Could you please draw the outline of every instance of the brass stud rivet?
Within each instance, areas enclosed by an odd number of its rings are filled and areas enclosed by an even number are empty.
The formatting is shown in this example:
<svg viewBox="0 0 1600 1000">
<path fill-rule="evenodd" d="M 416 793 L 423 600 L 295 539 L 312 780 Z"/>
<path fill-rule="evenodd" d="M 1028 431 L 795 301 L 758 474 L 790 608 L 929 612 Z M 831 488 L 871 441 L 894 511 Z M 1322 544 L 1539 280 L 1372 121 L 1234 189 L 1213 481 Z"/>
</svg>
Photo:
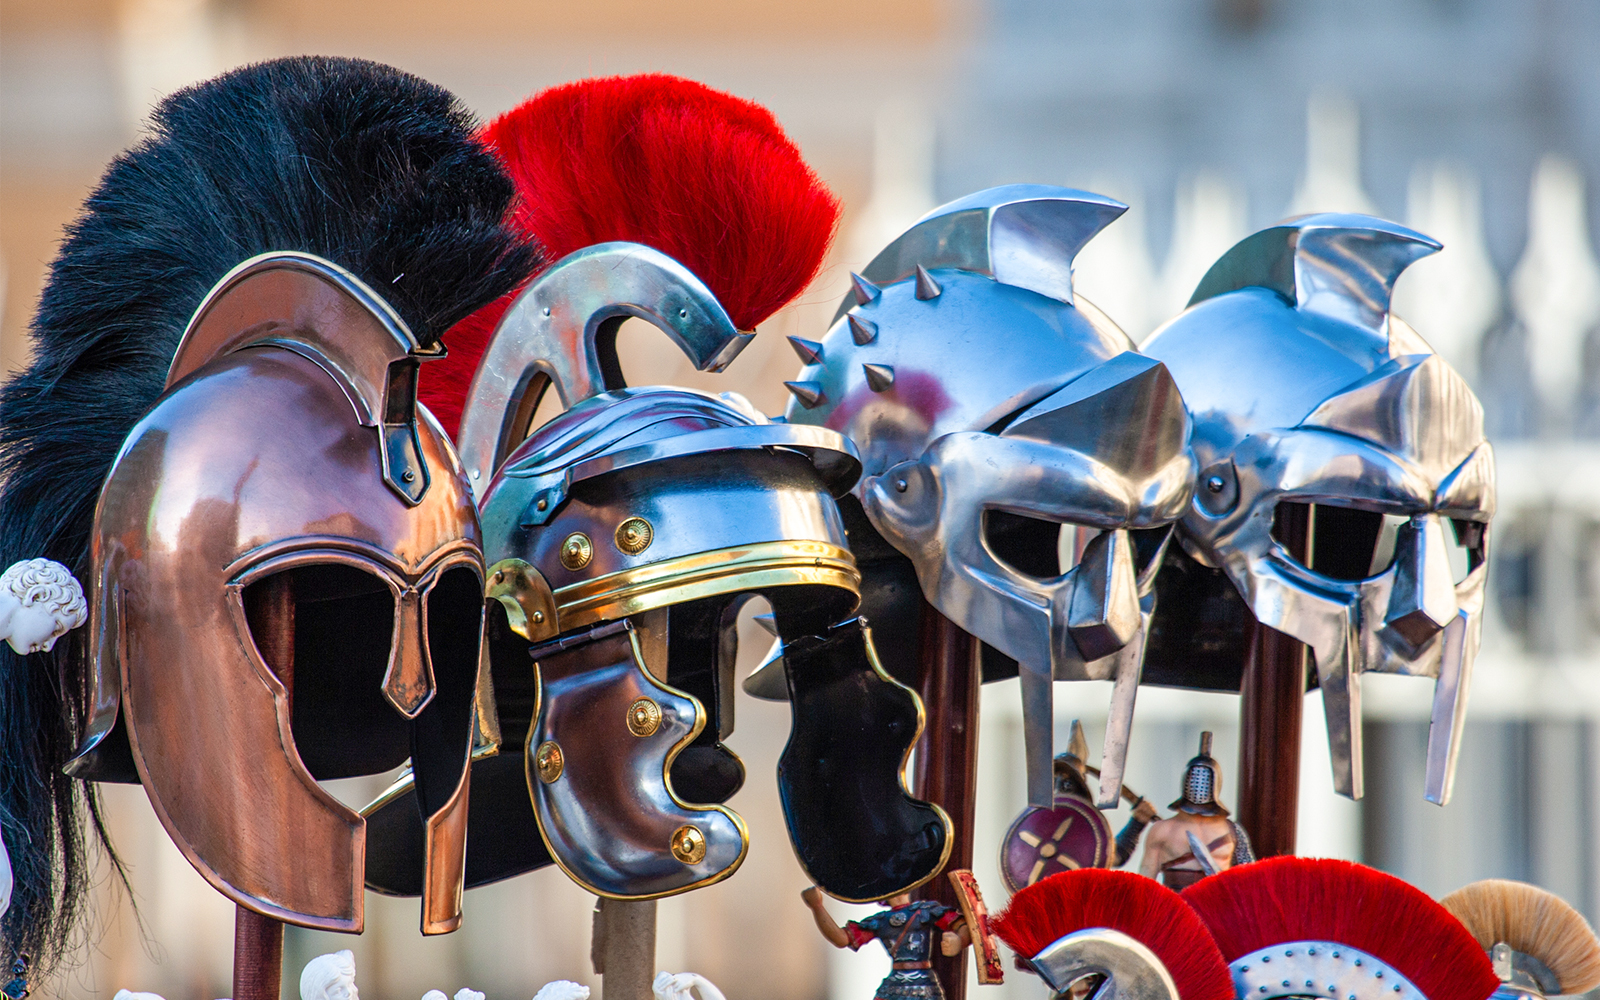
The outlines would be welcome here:
<svg viewBox="0 0 1600 1000">
<path fill-rule="evenodd" d="M 541 781 L 547 784 L 554 782 L 560 777 L 564 769 L 564 757 L 561 749 L 555 741 L 546 741 L 538 747 L 535 757 L 535 767 Z"/>
<path fill-rule="evenodd" d="M 637 517 L 632 517 L 623 521 L 618 527 L 615 533 L 615 541 L 619 550 L 630 555 L 638 555 L 648 548 L 653 539 L 653 529 L 647 520 Z"/>
<path fill-rule="evenodd" d="M 589 564 L 593 555 L 593 548 L 590 538 L 582 532 L 575 532 L 567 537 L 562 544 L 560 554 L 561 563 L 566 569 L 574 571 L 581 570 Z"/>
<path fill-rule="evenodd" d="M 674 857 L 682 863 L 689 865 L 697 864 L 704 860 L 706 852 L 706 844 L 704 836 L 698 828 L 692 825 L 684 825 L 673 832 L 671 839 L 671 850 Z"/>
<path fill-rule="evenodd" d="M 540 498 L 536 503 L 537 510 L 542 511 L 546 510 L 548 506 L 548 501 L 544 498 Z"/>
<path fill-rule="evenodd" d="M 646 697 L 641 697 L 632 702 L 627 715 L 627 725 L 630 732 L 637 737 L 647 737 L 656 733 L 661 723 L 661 710 L 657 703 Z"/>
<path fill-rule="evenodd" d="M 545 616 L 543 612 L 537 610 L 533 612 L 532 618 L 535 624 L 541 624 L 545 621 Z"/>
</svg>

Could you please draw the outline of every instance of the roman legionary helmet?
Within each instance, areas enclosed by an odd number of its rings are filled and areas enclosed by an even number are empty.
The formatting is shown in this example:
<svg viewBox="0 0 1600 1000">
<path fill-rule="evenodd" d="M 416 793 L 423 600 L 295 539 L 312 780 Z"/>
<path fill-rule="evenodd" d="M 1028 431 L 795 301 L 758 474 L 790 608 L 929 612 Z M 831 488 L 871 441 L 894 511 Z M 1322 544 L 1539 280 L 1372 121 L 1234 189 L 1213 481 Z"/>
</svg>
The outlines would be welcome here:
<svg viewBox="0 0 1600 1000">
<path fill-rule="evenodd" d="M 1037 974 L 1051 990 L 1052 1000 L 1083 996 L 1107 998 L 1136 997 L 1146 1000 L 1234 1000 L 1235 994 L 1224 959 L 1203 922 L 1180 895 L 1137 873 L 1086 868 L 1055 874 L 1020 889 L 993 922 L 995 934 L 1015 952 L 1018 967 Z"/>
<path fill-rule="evenodd" d="M 1211 756 L 1212 732 L 1201 732 L 1198 754 L 1187 763 L 1183 775 L 1181 795 L 1168 808 L 1196 815 L 1227 817 L 1230 813 L 1222 804 L 1219 798 L 1222 785 L 1222 774 L 1219 763 Z"/>
<path fill-rule="evenodd" d="M 855 608 L 859 580 L 834 499 L 853 485 L 860 466 L 849 443 L 834 431 L 768 421 L 739 397 L 623 385 L 614 336 L 623 318 L 641 317 L 664 331 L 701 370 L 720 370 L 750 338 L 748 330 L 805 287 L 820 264 L 837 207 L 765 110 L 671 77 L 587 81 L 545 92 L 492 126 L 489 135 L 525 189 L 524 221 L 548 248 L 577 244 L 505 308 L 464 393 L 460 446 L 480 492 L 490 570 L 490 659 L 501 724 L 499 753 L 475 764 L 474 834 L 468 846 L 468 884 L 499 880 L 552 862 L 591 891 L 614 898 L 650 898 L 692 889 L 731 875 L 748 849 L 743 822 L 719 804 L 740 787 L 743 766 L 719 741 L 731 731 L 736 612 L 746 597 L 762 593 L 792 637 L 824 632 Z M 386 831 L 368 879 L 380 892 L 416 892 L 419 837 L 405 777 L 367 810 Z M 552 386 L 568 410 L 527 437 L 540 396 Z M 585 200 L 572 170 L 603 187 L 634 192 L 617 205 Z M 789 267 L 762 269 L 787 256 Z"/>
<path fill-rule="evenodd" d="M 1021 675 L 1029 803 L 1051 806 L 1051 680 L 1116 679 L 1098 799 L 1107 808 L 1118 796 L 1140 667 L 1150 587 L 1171 525 L 1187 506 L 1194 477 L 1187 416 L 1174 382 L 1160 362 L 1140 355 L 1126 335 L 1072 288 L 1074 254 L 1127 207 L 1093 193 L 1034 185 L 1014 185 L 982 191 L 932 211 L 877 255 L 853 284 L 822 341 L 797 343 L 805 365 L 792 383 L 788 420 L 844 431 L 863 454 L 864 476 L 855 491 L 865 515 L 862 533 L 892 545 L 880 584 L 867 584 L 863 610 L 871 619 L 916 619 L 919 605 L 896 566 L 908 558 L 925 599 L 949 619 L 1017 663 Z M 878 592 L 911 595 L 911 606 L 881 607 Z M 908 642 L 891 644 L 915 655 L 915 628 Z"/>
<path fill-rule="evenodd" d="M 418 364 L 439 355 L 442 331 L 526 278 L 534 255 L 500 220 L 512 194 L 508 178 L 472 140 L 473 119 L 448 92 L 390 68 L 356 60 L 299 58 L 250 66 L 175 94 L 156 108 L 151 135 L 115 161 L 68 234 L 34 320 L 33 362 L 0 393 L 2 557 L 41 553 L 70 565 L 91 590 L 91 627 L 44 658 L 4 658 L 4 731 L 41 735 L 40 740 L 6 739 L 5 814 L 21 819 L 30 835 L 9 841 L 24 879 L 6 926 L 14 945 L 61 944 L 84 880 L 73 790 L 60 768 L 83 780 L 142 781 L 163 825 L 199 873 L 239 905 L 293 924 L 360 932 L 365 822 L 316 783 L 414 763 L 429 834 L 423 931 L 448 931 L 458 921 L 469 749 L 481 630 L 482 555 L 474 507 L 451 443 L 414 396 Z"/>
<path fill-rule="evenodd" d="M 1472 883 L 1441 898 L 1440 904 L 1458 918 L 1489 956 L 1500 985 L 1493 994 L 1494 1000 L 1544 1000 L 1548 997 L 1583 994 L 1600 986 L 1600 940 L 1581 913 L 1552 892 L 1526 883 L 1500 879 L 1488 879 Z"/>
<path fill-rule="evenodd" d="M 1304 216 L 1261 231 L 1235 245 L 1206 274 L 1185 311 L 1156 332 L 1143 349 L 1169 366 L 1193 414 L 1200 483 L 1178 529 L 1181 546 L 1159 574 L 1147 669 L 1152 682 L 1238 690 L 1249 617 L 1310 645 L 1326 717 L 1335 789 L 1355 799 L 1362 795 L 1360 674 L 1373 671 L 1436 678 L 1425 788 L 1429 801 L 1448 801 L 1463 725 L 1471 667 L 1480 642 L 1490 523 L 1495 509 L 1494 452 L 1484 436 L 1482 409 L 1469 387 L 1411 328 L 1388 311 L 1393 283 L 1409 263 L 1438 249 L 1439 243 L 1406 228 L 1365 215 Z"/>
<path fill-rule="evenodd" d="M 1314 997 L 1366 1000 L 1487 1000 L 1499 984 L 1490 959 L 1465 926 L 1435 900 L 1394 876 L 1348 861 L 1284 856 L 1232 867 L 1186 888 L 1179 897 L 1199 914 L 1227 965 L 1238 998 L 1269 1000 Z"/>
</svg>

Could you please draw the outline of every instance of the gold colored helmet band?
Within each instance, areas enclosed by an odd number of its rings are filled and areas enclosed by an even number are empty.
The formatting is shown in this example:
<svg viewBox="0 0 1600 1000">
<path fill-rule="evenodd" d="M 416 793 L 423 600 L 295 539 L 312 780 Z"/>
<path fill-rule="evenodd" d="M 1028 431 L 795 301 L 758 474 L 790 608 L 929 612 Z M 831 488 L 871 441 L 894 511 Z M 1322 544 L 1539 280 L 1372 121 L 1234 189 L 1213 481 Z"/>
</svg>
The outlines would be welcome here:
<svg viewBox="0 0 1600 1000">
<path fill-rule="evenodd" d="M 851 553 L 845 548 L 823 542 L 804 540 L 780 540 L 718 549 L 620 571 L 555 590 L 559 634 L 603 621 L 612 621 L 651 610 L 708 597 L 792 585 L 822 585 L 843 589 L 859 596 L 861 576 Z"/>
</svg>

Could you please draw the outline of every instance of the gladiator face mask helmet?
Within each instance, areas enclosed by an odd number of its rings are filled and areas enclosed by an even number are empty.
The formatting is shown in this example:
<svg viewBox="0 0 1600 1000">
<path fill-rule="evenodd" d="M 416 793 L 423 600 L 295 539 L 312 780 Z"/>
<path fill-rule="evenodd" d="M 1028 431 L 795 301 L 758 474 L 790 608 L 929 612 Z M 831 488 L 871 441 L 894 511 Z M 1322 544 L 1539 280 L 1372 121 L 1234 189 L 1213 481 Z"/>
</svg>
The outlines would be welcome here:
<svg viewBox="0 0 1600 1000">
<path fill-rule="evenodd" d="M 643 317 L 666 332 L 702 370 L 720 367 L 745 341 L 705 285 L 674 260 L 644 246 L 612 242 L 578 251 L 549 268 L 510 307 L 487 351 L 464 410 L 462 446 L 473 467 L 498 469 L 482 496 L 492 620 L 489 648 L 501 726 L 500 757 L 480 760 L 482 822 L 469 845 L 468 884 L 489 883 L 553 861 L 584 888 L 610 898 L 653 898 L 696 888 L 730 876 L 746 855 L 748 839 L 742 819 L 719 804 L 743 782 L 742 764 L 719 741 L 731 731 L 736 612 L 749 595 L 764 594 L 792 635 L 815 633 L 851 614 L 860 582 L 833 497 L 853 484 L 860 466 L 847 440 L 831 430 L 771 423 L 741 400 L 677 388 L 625 388 L 603 330 L 626 316 Z M 552 385 L 569 408 L 523 441 L 540 393 Z M 410 791 L 401 785 L 368 810 L 388 826 Z M 385 864 L 383 891 L 406 891 L 406 864 Z"/>
<path fill-rule="evenodd" d="M 124 727 L 138 775 L 170 836 L 212 886 L 242 905 L 288 922 L 331 930 L 361 931 L 365 823 L 318 785 L 316 780 L 383 772 L 410 758 L 418 780 L 427 840 L 423 932 L 452 931 L 458 922 L 468 799 L 466 773 L 482 623 L 482 559 L 475 509 L 452 446 L 414 396 L 417 364 L 429 355 L 390 307 L 360 280 L 327 260 L 283 252 L 246 260 L 220 282 L 197 311 L 171 364 L 165 393 L 128 436 L 99 496 L 93 545 L 96 582 L 91 624 L 96 713 L 74 768 L 85 777 L 102 777 L 118 755 L 112 733 Z"/>
<path fill-rule="evenodd" d="M 1312 648 L 1327 721 L 1335 788 L 1353 799 L 1361 796 L 1360 677 L 1373 671 L 1437 678 L 1428 750 L 1426 798 L 1440 804 L 1448 801 L 1462 729 L 1470 671 L 1480 640 L 1489 524 L 1495 509 L 1493 451 L 1484 437 L 1482 408 L 1465 382 L 1408 326 L 1388 312 L 1393 282 L 1408 264 L 1440 247 L 1423 235 L 1373 217 L 1313 214 L 1264 230 L 1235 245 L 1205 276 L 1185 312 L 1158 331 L 1144 348 L 1169 366 L 1193 412 L 1200 484 L 1178 533 L 1188 558 L 1223 572 L 1259 622 L 1306 642 Z M 1309 545 L 1302 558 L 1285 540 L 1286 514 L 1304 515 L 1311 504 Z M 1182 639 L 1202 631 L 1180 621 L 1174 656 L 1187 655 Z M 1165 591 L 1157 615 L 1180 607 Z"/>
<path fill-rule="evenodd" d="M 1169 526 L 1188 504 L 1193 474 L 1186 415 L 1176 387 L 1161 363 L 1139 355 L 1126 335 L 1072 289 L 1071 264 L 1079 248 L 1127 207 L 1101 196 L 1060 188 L 1018 185 L 991 189 L 936 209 L 878 255 L 865 269 L 822 342 L 796 345 L 809 363 L 792 383 L 788 420 L 838 429 L 855 441 L 863 456 L 864 478 L 856 490 L 872 527 L 912 562 L 926 600 L 955 623 L 1018 662 L 1023 690 L 1029 802 L 1047 808 L 1052 802 L 1051 679 L 1116 679 L 1100 792 L 1102 807 L 1116 800 L 1139 674 L 1151 583 Z"/>
</svg>

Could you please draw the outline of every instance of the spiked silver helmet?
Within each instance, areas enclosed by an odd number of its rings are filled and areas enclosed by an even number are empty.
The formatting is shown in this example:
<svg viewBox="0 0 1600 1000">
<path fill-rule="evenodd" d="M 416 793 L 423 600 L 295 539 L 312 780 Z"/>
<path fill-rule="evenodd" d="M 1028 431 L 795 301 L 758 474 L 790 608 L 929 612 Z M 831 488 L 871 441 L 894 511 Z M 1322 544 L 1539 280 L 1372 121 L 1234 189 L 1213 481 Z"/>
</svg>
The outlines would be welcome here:
<svg viewBox="0 0 1600 1000">
<path fill-rule="evenodd" d="M 1110 198 L 1063 188 L 1017 185 L 989 189 L 934 210 L 881 252 L 858 277 L 822 341 L 795 341 L 805 366 L 790 387 L 789 421 L 838 429 L 857 443 L 865 471 L 856 491 L 872 527 L 912 562 L 925 599 L 953 622 L 1020 664 L 1030 803 L 1047 808 L 1052 803 L 1051 680 L 1116 679 L 1100 794 L 1103 805 L 1116 798 L 1139 673 L 1150 586 L 1169 525 L 1188 505 L 1194 471 L 1182 399 L 1163 365 L 1138 353 L 1128 336 L 1072 289 L 1072 259 L 1085 243 L 1127 208 Z"/>
<path fill-rule="evenodd" d="M 1440 248 L 1438 243 L 1406 228 L 1368 216 L 1323 214 L 1298 218 L 1256 233 L 1229 250 L 1202 280 L 1186 311 L 1157 331 L 1143 349 L 1169 366 L 1192 412 L 1200 485 L 1177 533 L 1188 559 L 1224 574 L 1258 620 L 1311 646 L 1327 722 L 1335 788 L 1352 799 L 1362 796 L 1361 673 L 1374 671 L 1436 678 L 1425 795 L 1438 804 L 1448 800 L 1460 740 L 1470 672 L 1481 634 L 1488 528 L 1495 509 L 1494 454 L 1484 436 L 1482 408 L 1466 383 L 1409 326 L 1388 312 L 1393 282 L 1411 262 Z M 1311 505 L 1311 541 L 1305 560 L 1284 543 L 1279 527 L 1286 505 Z M 1178 635 L 1170 654 L 1180 664 L 1196 650 L 1183 637 L 1205 634 L 1199 624 L 1186 620 L 1156 633 Z M 1162 586 L 1158 618 L 1190 605 Z"/>
</svg>

